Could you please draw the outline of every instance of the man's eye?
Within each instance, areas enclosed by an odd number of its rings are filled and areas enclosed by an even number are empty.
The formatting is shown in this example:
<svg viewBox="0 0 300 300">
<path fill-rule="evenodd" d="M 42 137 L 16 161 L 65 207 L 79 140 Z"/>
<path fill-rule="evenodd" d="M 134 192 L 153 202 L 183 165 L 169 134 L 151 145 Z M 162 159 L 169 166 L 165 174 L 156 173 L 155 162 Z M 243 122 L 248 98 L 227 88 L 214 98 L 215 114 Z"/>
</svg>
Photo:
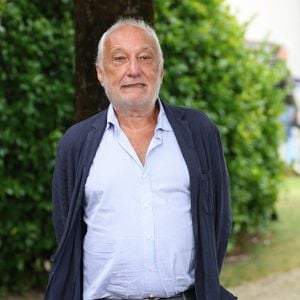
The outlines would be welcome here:
<svg viewBox="0 0 300 300">
<path fill-rule="evenodd" d="M 146 62 L 151 60 L 152 58 L 152 57 L 148 55 L 143 55 L 145 56 L 140 56 L 140 58 L 138 58 L 142 61 L 145 61 Z"/>
<path fill-rule="evenodd" d="M 124 60 L 127 59 L 123 56 L 117 56 L 113 58 L 113 61 L 118 62 L 126 61 Z"/>
</svg>

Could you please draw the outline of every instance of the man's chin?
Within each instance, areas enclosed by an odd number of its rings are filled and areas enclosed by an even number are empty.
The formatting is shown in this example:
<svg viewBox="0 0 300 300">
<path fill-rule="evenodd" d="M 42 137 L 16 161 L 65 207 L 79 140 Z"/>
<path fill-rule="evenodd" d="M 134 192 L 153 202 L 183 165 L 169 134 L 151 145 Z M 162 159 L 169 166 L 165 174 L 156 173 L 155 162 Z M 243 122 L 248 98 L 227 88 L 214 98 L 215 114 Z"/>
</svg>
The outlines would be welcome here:
<svg viewBox="0 0 300 300">
<path fill-rule="evenodd" d="M 138 98 L 131 98 L 129 99 L 118 99 L 118 101 L 112 103 L 115 108 L 115 109 L 125 111 L 147 111 L 152 108 L 150 107 L 153 106 L 154 106 L 155 100 L 144 99 Z"/>
<path fill-rule="evenodd" d="M 134 95 L 136 96 L 128 97 L 123 97 L 118 101 L 125 105 L 132 106 L 142 106 L 148 103 L 151 103 L 151 100 L 142 96 L 141 94 L 140 96 Z"/>
</svg>

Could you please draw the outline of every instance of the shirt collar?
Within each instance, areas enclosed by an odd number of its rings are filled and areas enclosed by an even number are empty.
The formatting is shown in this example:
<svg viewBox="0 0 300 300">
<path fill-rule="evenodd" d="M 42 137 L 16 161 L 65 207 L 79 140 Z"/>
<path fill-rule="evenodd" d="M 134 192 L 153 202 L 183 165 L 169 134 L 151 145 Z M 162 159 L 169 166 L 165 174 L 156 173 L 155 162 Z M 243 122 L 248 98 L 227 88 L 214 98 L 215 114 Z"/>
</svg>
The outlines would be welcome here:
<svg viewBox="0 0 300 300">
<path fill-rule="evenodd" d="M 113 108 L 112 104 L 110 103 L 108 108 L 107 117 L 107 121 L 106 130 L 111 128 L 112 126 L 115 127 L 119 128 L 119 123 Z"/>
<path fill-rule="evenodd" d="M 168 131 L 172 131 L 172 128 L 168 120 L 163 106 L 160 99 L 158 99 L 159 106 L 160 110 L 159 111 L 157 123 L 156 130 L 161 129 L 159 130 Z"/>
<path fill-rule="evenodd" d="M 172 131 L 172 128 L 168 120 L 164 109 L 160 99 L 158 99 L 159 108 L 159 112 L 158 116 L 157 123 L 155 131 L 158 130 L 168 131 Z M 108 109 L 107 116 L 107 121 L 106 130 L 110 129 L 113 125 L 114 128 L 120 128 L 119 123 L 112 105 L 110 102 Z"/>
</svg>

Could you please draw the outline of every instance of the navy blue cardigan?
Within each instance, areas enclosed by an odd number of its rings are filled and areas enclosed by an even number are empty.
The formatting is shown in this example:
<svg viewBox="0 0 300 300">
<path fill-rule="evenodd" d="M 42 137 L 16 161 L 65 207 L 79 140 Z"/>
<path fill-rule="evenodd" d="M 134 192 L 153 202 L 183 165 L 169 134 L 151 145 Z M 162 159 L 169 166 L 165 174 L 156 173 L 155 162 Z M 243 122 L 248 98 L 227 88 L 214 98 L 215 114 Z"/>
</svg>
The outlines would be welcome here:
<svg viewBox="0 0 300 300">
<path fill-rule="evenodd" d="M 202 300 L 237 299 L 232 295 L 219 284 L 219 276 L 226 249 L 231 227 L 229 180 L 219 135 L 218 129 L 203 113 L 191 109 L 174 107 L 163 103 L 167 117 L 173 129 L 189 171 L 193 228 L 194 230 L 196 267 L 195 272 L 195 287 L 197 299 Z M 83 210 L 84 188 L 91 164 L 103 135 L 106 125 L 107 109 L 71 127 L 66 133 L 58 145 L 55 170 L 54 170 L 52 194 L 53 208 L 53 220 L 58 246 L 54 256 L 45 297 L 46 300 L 81 300 L 83 287 L 82 242 L 86 229 L 83 220 Z"/>
</svg>

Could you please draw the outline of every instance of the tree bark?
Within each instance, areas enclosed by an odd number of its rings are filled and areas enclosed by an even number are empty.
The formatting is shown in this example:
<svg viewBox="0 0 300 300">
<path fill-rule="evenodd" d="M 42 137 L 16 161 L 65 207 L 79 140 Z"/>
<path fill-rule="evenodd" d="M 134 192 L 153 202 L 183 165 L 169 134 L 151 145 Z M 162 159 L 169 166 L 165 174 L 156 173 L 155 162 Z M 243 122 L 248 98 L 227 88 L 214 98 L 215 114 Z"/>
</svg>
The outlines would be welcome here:
<svg viewBox="0 0 300 300">
<path fill-rule="evenodd" d="M 120 17 L 131 17 L 142 18 L 152 25 L 153 19 L 153 4 L 151 0 L 74 0 L 75 6 L 75 35 L 76 57 L 75 61 L 76 67 L 76 96 L 75 121 L 78 122 L 96 113 L 107 106 L 108 104 L 105 94 L 96 77 L 95 62 L 97 51 L 98 42 L 103 33 Z"/>
</svg>

